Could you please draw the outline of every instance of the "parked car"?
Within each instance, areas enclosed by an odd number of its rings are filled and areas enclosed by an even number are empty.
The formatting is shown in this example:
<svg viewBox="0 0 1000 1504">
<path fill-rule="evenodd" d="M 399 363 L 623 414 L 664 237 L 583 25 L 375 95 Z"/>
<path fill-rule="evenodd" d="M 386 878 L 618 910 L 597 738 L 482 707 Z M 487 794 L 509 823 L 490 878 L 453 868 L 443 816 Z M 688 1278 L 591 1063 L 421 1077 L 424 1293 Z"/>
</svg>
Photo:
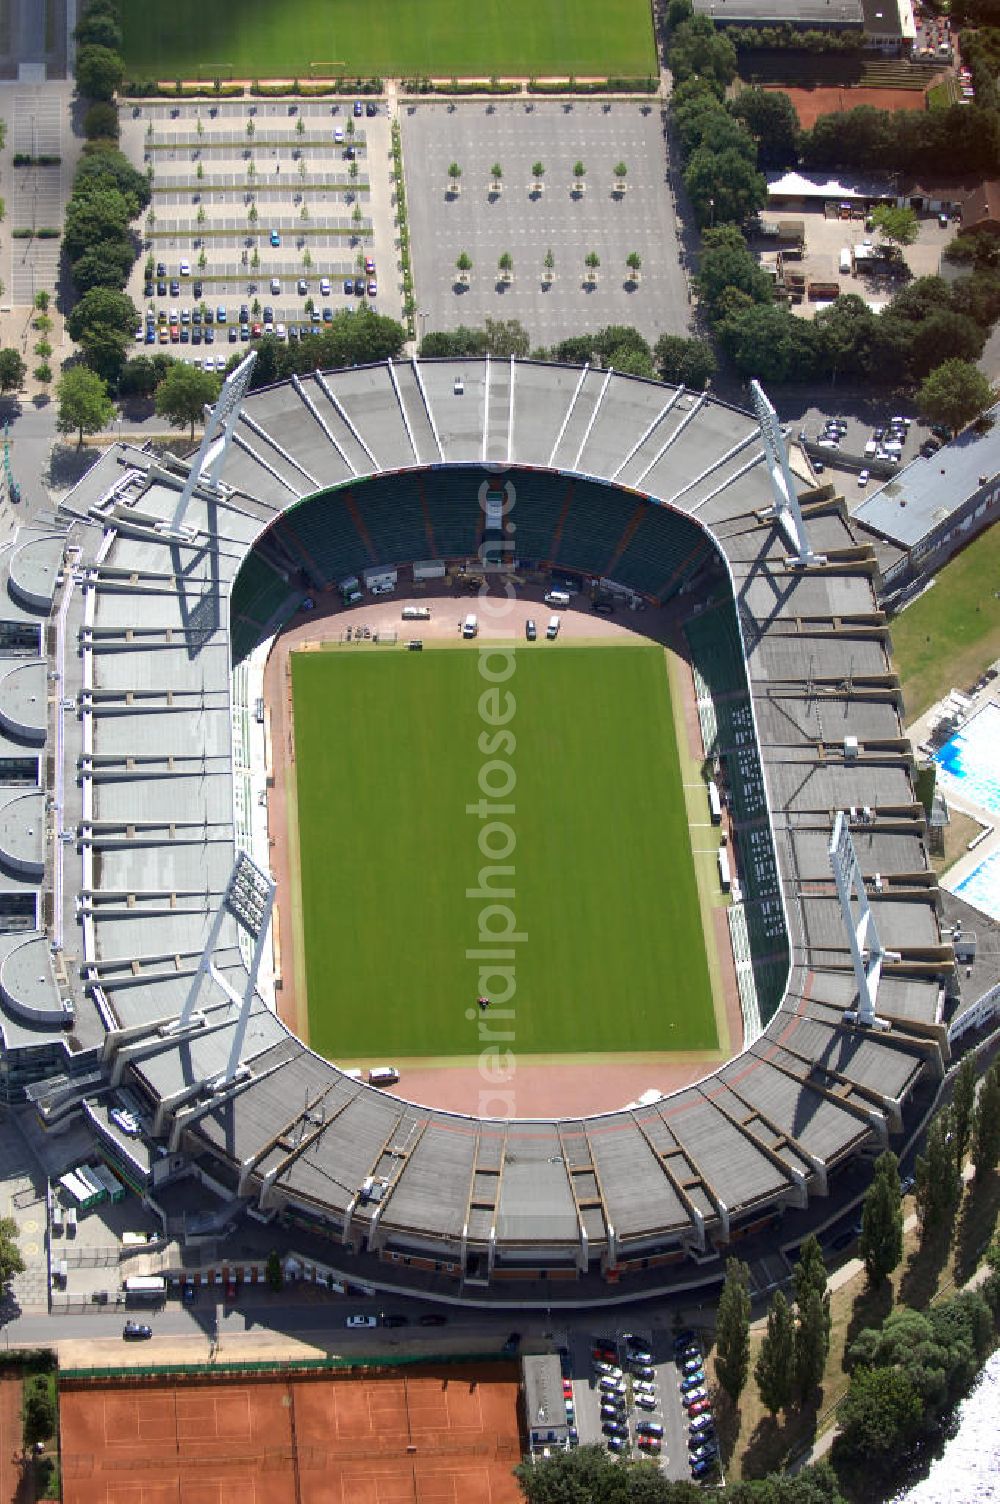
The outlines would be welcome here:
<svg viewBox="0 0 1000 1504">
<path fill-rule="evenodd" d="M 867 468 L 860 471 L 858 475 L 858 486 L 862 488 L 866 487 L 870 479 L 870 472 Z"/>
<path fill-rule="evenodd" d="M 680 1383 L 681 1394 L 686 1393 L 704 1386 L 705 1382 L 705 1375 L 704 1368 L 699 1366 L 698 1368 L 685 1374 Z"/>
<path fill-rule="evenodd" d="M 594 1371 L 599 1375 L 607 1375 L 619 1378 L 622 1376 L 622 1369 L 615 1364 L 602 1360 L 595 1359 L 593 1362 Z"/>
<path fill-rule="evenodd" d="M 634 1403 L 638 1408 L 650 1411 L 655 1410 L 658 1405 L 658 1400 L 656 1396 L 647 1392 L 640 1392 L 634 1391 Z"/>
<path fill-rule="evenodd" d="M 132 1320 L 127 1320 L 123 1326 L 123 1340 L 142 1340 L 152 1338 L 153 1333 L 150 1325 Z"/>
<path fill-rule="evenodd" d="M 272 247 L 280 247 L 281 243 L 281 237 L 279 231 L 273 228 L 270 232 L 270 243 Z"/>
<path fill-rule="evenodd" d="M 345 1325 L 349 1328 L 372 1328 L 378 1326 L 377 1316 L 365 1314 L 352 1314 L 346 1318 Z"/>
<path fill-rule="evenodd" d="M 687 1377 L 698 1371 L 702 1371 L 702 1365 L 703 1361 L 701 1356 L 692 1356 L 682 1360 L 681 1366 L 684 1376 Z"/>
<path fill-rule="evenodd" d="M 707 1397 L 698 1400 L 691 1404 L 687 1405 L 687 1410 L 688 1416 L 694 1418 L 706 1414 L 711 1414 L 711 1403 Z"/>
<path fill-rule="evenodd" d="M 686 1408 L 690 1411 L 693 1406 L 708 1398 L 708 1392 L 705 1387 L 700 1386 L 682 1395 L 682 1402 Z"/>
</svg>

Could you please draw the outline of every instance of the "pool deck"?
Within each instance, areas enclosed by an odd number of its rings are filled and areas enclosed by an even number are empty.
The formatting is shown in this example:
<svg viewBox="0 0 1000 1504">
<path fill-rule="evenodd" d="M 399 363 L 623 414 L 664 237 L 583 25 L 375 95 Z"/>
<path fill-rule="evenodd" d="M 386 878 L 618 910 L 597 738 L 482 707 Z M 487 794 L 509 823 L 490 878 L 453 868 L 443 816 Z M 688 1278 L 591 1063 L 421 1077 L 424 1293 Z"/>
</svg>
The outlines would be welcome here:
<svg viewBox="0 0 1000 1504">
<path fill-rule="evenodd" d="M 989 833 L 975 838 L 975 846 L 957 860 L 942 877 L 941 886 L 953 894 L 989 858 L 1000 851 L 1000 819 L 995 812 L 971 800 L 962 792 L 960 781 L 950 777 L 947 783 L 947 799 L 950 807 L 969 815 Z M 915 750 L 928 756 L 931 746 L 931 731 L 946 707 L 946 700 L 936 704 L 909 726 L 907 733 Z M 1000 710 L 1000 678 L 991 681 L 973 696 L 964 720 L 964 726 L 979 712 L 991 704 Z M 998 892 L 992 918 L 1000 917 L 1000 892 Z M 970 902 L 968 895 L 957 894 Z"/>
</svg>

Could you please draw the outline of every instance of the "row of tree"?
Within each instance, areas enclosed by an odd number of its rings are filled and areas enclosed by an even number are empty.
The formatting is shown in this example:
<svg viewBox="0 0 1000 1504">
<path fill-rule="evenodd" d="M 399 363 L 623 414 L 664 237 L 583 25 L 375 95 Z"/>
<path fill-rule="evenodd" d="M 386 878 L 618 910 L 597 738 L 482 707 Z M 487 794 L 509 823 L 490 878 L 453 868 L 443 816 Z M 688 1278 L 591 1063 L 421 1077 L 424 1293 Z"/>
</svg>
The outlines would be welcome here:
<svg viewBox="0 0 1000 1504">
<path fill-rule="evenodd" d="M 567 337 L 550 347 L 531 348 L 529 334 L 520 320 L 486 320 L 482 329 L 463 326 L 447 331 L 432 331 L 423 337 L 418 354 L 424 358 L 442 357 L 457 358 L 490 355 L 501 357 L 517 356 L 560 363 L 584 364 L 683 385 L 701 391 L 716 371 L 716 361 L 710 345 L 706 341 L 665 334 L 652 346 L 633 326 L 611 325 L 594 332 Z"/>
<path fill-rule="evenodd" d="M 528 1504 L 702 1504 L 706 1496 L 701 1486 L 685 1481 L 670 1481 L 653 1461 L 622 1462 L 596 1446 L 586 1446 L 521 1464 L 514 1471 Z M 718 1504 L 846 1504 L 831 1468 L 824 1463 L 801 1470 L 794 1477 L 776 1474 L 757 1480 L 749 1480 L 713 1489 L 711 1497 Z"/>
</svg>

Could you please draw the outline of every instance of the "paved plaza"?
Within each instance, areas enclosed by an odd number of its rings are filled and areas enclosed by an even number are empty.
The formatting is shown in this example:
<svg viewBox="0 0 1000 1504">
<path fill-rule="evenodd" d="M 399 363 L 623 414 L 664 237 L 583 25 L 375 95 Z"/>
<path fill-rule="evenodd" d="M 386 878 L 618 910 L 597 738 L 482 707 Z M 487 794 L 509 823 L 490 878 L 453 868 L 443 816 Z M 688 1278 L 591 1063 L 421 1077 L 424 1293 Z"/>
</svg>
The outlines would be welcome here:
<svg viewBox="0 0 1000 1504">
<path fill-rule="evenodd" d="M 521 319 L 535 347 L 613 323 L 634 325 L 651 341 L 664 332 L 687 334 L 691 312 L 670 191 L 660 108 L 650 102 L 521 101 L 514 103 L 423 104 L 402 106 L 403 144 L 420 331 L 482 325 L 486 317 Z M 474 261 L 469 286 L 461 289 L 455 264 L 462 250 Z M 632 285 L 625 259 L 635 250 L 643 261 L 638 285 Z M 513 281 L 503 286 L 497 261 L 507 251 L 513 258 Z M 600 258 L 597 283 L 590 286 L 584 258 L 592 251 Z M 543 286 L 544 258 L 551 247 L 556 262 L 552 286 Z M 542 193 L 533 192 L 532 165 L 540 160 L 545 168 Z M 626 192 L 617 194 L 614 167 L 621 160 L 627 167 Z M 453 161 L 461 167 L 460 192 L 453 194 L 447 169 Z M 573 170 L 577 160 L 585 165 L 584 191 L 578 193 Z M 492 192 L 491 167 L 502 166 L 502 190 Z"/>
<path fill-rule="evenodd" d="M 151 212 L 142 219 L 146 252 L 137 262 L 127 289 L 137 307 L 158 314 L 172 308 L 225 307 L 228 327 L 240 324 L 239 307 L 250 306 L 250 321 L 303 328 L 322 322 L 324 309 L 356 308 L 364 301 L 381 313 L 400 318 L 401 300 L 394 242 L 389 121 L 383 101 L 376 102 L 377 115 L 355 118 L 351 101 L 248 100 L 172 104 L 146 101 L 122 108 L 122 146 L 136 166 L 153 171 Z M 164 275 L 146 279 L 146 253 L 164 267 Z M 345 280 L 364 285 L 363 295 L 345 291 Z M 231 354 L 228 328 L 214 337 Z M 364 273 L 365 256 L 376 258 L 375 276 Z M 328 292 L 321 291 L 322 278 L 331 279 Z"/>
</svg>

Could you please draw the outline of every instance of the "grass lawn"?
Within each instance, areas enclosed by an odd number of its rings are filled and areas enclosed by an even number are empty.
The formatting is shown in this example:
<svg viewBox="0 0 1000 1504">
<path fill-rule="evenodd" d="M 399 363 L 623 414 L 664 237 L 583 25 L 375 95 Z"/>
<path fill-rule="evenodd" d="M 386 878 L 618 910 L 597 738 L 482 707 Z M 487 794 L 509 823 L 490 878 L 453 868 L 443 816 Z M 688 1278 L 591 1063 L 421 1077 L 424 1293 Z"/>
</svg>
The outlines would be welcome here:
<svg viewBox="0 0 1000 1504">
<path fill-rule="evenodd" d="M 121 0 L 128 71 L 132 77 L 195 78 L 200 64 L 229 63 L 236 78 L 309 77 L 309 63 L 344 63 L 347 76 L 410 76 L 651 75 L 657 72 L 650 6 L 643 0 L 483 0 L 472 21 L 460 0 L 375 0 L 361 11 L 346 0 L 226 0 L 175 0 L 165 8 L 149 10 L 146 0 Z"/>
<path fill-rule="evenodd" d="M 297 653 L 292 658 L 302 897 L 311 1045 L 337 1060 L 470 1056 L 479 1049 L 476 998 L 481 990 L 494 996 L 496 1029 L 510 1028 L 518 1055 L 705 1050 L 718 1045 L 664 653 L 657 646 L 580 648 L 542 644 L 517 649 L 515 670 L 507 685 L 517 704 L 509 728 L 517 742 L 482 750 L 480 736 L 500 738 L 482 719 L 479 646 L 426 650 L 419 655 L 388 649 Z M 501 1025 L 501 982 L 479 981 L 479 926 L 487 905 L 504 899 L 465 896 L 480 886 L 480 870 L 505 861 L 515 868 L 492 885 L 512 888 L 517 943 L 512 1021 Z M 465 812 L 481 798 L 478 779 L 492 757 L 498 790 L 511 767 L 516 783 L 505 816 L 516 842 L 510 855 L 482 856 L 479 817 Z"/>
<path fill-rule="evenodd" d="M 893 649 L 903 689 L 907 720 L 915 719 L 953 687 L 966 688 L 1000 653 L 1000 526 L 994 524 L 940 571 L 935 584 L 891 623 Z"/>
</svg>

